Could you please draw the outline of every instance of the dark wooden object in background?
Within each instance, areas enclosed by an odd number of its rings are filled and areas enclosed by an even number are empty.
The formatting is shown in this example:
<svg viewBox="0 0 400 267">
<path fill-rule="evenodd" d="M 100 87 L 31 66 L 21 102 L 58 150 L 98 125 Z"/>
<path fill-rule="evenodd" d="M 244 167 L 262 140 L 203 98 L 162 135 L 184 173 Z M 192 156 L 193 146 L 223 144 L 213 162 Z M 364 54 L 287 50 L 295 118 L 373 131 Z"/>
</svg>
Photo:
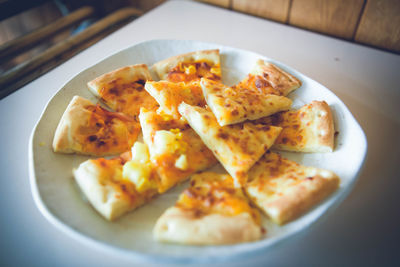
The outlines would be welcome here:
<svg viewBox="0 0 400 267">
<path fill-rule="evenodd" d="M 42 53 L 6 72 L 0 77 L 0 99 L 15 91 L 22 86 L 60 64 L 69 58 L 101 39 L 98 37 L 103 37 L 105 36 L 100 34 L 105 31 L 109 34 L 111 29 L 115 30 L 117 26 L 141 15 L 142 15 L 142 11 L 134 8 L 123 8 L 102 19 L 89 27 L 85 30 L 55 45 Z"/>
</svg>

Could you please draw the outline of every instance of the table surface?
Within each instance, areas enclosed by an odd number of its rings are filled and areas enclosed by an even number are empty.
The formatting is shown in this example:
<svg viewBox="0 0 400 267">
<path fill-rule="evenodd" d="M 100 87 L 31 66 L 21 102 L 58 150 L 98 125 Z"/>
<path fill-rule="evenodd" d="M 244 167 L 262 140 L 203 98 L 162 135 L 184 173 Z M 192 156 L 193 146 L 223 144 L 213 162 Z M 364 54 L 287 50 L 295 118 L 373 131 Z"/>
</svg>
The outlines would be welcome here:
<svg viewBox="0 0 400 267">
<path fill-rule="evenodd" d="M 30 188 L 28 169 L 28 151 L 30 135 L 46 104 L 62 85 L 81 71 L 96 63 L 102 59 L 134 44 L 151 39 L 186 39 L 217 43 L 253 51 L 277 60 L 294 68 L 329 88 L 346 104 L 366 133 L 369 148 L 366 163 L 358 182 L 351 194 L 327 219 L 317 225 L 309 232 L 264 253 L 229 264 L 233 266 L 293 266 L 314 266 L 395 265 L 400 223 L 400 210 L 398 206 L 400 199 L 400 115 L 400 56 L 254 17 L 207 5 L 189 1 L 168 1 L 63 64 L 0 101 L 0 147 L 3 152 L 0 159 L 0 208 L 1 212 L 0 243 L 0 264 L 6 266 L 28 265 L 33 266 L 82 266 L 91 265 L 102 266 L 117 265 L 121 266 L 148 265 L 119 258 L 108 252 L 97 250 L 79 242 L 55 228 L 41 215 L 33 200 Z"/>
</svg>

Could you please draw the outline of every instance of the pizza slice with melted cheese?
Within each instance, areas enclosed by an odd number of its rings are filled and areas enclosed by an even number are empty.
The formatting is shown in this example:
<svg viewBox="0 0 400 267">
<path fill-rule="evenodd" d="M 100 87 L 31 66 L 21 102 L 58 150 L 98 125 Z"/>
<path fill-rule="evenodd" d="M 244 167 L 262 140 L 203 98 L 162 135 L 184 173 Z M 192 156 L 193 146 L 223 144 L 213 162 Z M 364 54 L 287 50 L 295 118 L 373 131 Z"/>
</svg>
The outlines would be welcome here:
<svg viewBox="0 0 400 267">
<path fill-rule="evenodd" d="M 316 168 L 303 166 L 297 163 L 284 158 L 278 154 L 271 152 L 267 152 L 254 166 L 249 172 L 249 181 L 245 187 L 245 191 L 250 198 L 271 220 L 280 225 L 284 224 L 297 218 L 306 212 L 331 194 L 338 188 L 340 181 L 336 174 L 330 171 Z"/>
<path fill-rule="evenodd" d="M 153 109 L 158 106 L 156 101 L 144 89 L 145 82 L 153 80 L 146 64 L 139 64 L 124 67 L 102 75 L 94 80 L 90 81 L 87 85 L 90 91 L 104 102 L 107 106 L 116 111 L 124 113 L 137 119 L 141 107 L 144 107 L 148 109 Z"/>
<path fill-rule="evenodd" d="M 117 112 L 111 112 L 97 105 L 84 98 L 78 96 L 74 96 L 64 113 L 57 127 L 53 141 L 53 149 L 55 152 L 68 153 L 74 153 L 97 156 L 112 155 L 118 154 L 129 150 L 135 142 L 140 131 L 140 125 L 133 118 Z"/>
<path fill-rule="evenodd" d="M 198 80 L 203 77 L 213 80 L 220 81 L 221 79 L 221 74 L 219 50 L 215 49 L 216 50 L 205 50 L 192 52 L 171 57 L 156 63 L 151 67 L 158 75 L 161 80 L 166 80 L 172 82 L 189 82 Z"/>
<path fill-rule="evenodd" d="M 184 82 L 175 83 L 166 81 L 153 82 L 155 81 L 150 81 L 145 84 L 145 88 L 148 93 L 157 101 L 160 106 L 160 110 L 164 113 L 171 115 L 178 120 L 181 117 L 178 111 L 178 107 L 181 102 L 185 102 L 191 105 L 198 106 L 205 106 L 206 104 L 199 82 L 184 83 Z"/>
<path fill-rule="evenodd" d="M 310 103 L 305 105 L 299 109 L 278 113 L 268 117 L 260 119 L 258 122 L 268 125 L 282 127 L 282 132 L 276 140 L 273 148 L 280 150 L 299 152 L 332 152 L 334 147 L 334 136 L 335 132 L 332 114 L 328 104 L 324 101 L 313 101 Z"/>
<path fill-rule="evenodd" d="M 247 179 L 247 172 L 272 145 L 281 131 L 281 127 L 267 126 L 248 122 L 239 124 L 224 126 L 219 125 L 212 112 L 200 107 L 196 107 L 183 103 L 178 108 L 180 113 L 188 122 L 200 137 L 208 148 L 212 150 L 215 156 L 231 176 L 235 178 L 235 182 L 237 186 L 244 185 Z"/>
<path fill-rule="evenodd" d="M 255 241 L 261 238 L 263 232 L 260 221 L 260 215 L 257 209 L 251 207 L 241 188 L 235 188 L 233 178 L 226 174 L 220 174 L 209 172 L 204 172 L 193 176 L 190 183 L 190 187 L 183 192 L 174 206 L 166 210 L 162 216 L 157 221 L 153 231 L 154 237 L 159 241 L 195 245 L 215 245 L 230 244 Z"/>
<path fill-rule="evenodd" d="M 194 173 L 208 168 L 216 164 L 217 161 L 213 154 L 204 144 L 196 133 L 191 129 L 187 123 L 182 120 L 173 119 L 170 115 L 160 114 L 155 111 L 149 111 L 142 108 L 139 117 L 142 128 L 143 138 L 149 149 L 151 160 L 156 169 L 160 179 L 159 193 L 162 193 L 179 183 L 185 180 Z"/>
<path fill-rule="evenodd" d="M 73 172 L 75 180 L 83 193 L 96 211 L 108 220 L 114 220 L 130 211 L 131 211 L 154 198 L 158 192 L 159 179 L 149 159 L 147 147 L 142 143 L 136 142 L 131 151 L 126 152 L 120 156 L 112 159 L 101 158 L 88 160 L 84 162 Z"/>
<path fill-rule="evenodd" d="M 214 81 L 205 79 L 201 79 L 200 83 L 203 91 L 204 96 L 208 105 L 214 114 L 220 126 L 223 126 L 238 123 L 247 120 L 253 120 L 268 116 L 281 111 L 288 110 L 293 102 L 290 99 L 283 96 L 262 93 L 242 87 L 229 87 Z"/>
<path fill-rule="evenodd" d="M 301 82 L 297 78 L 281 69 L 273 64 L 260 59 L 256 63 L 256 64 L 252 71 L 248 74 L 246 78 L 233 88 L 245 88 L 248 90 L 252 90 L 264 94 L 272 94 L 281 96 L 285 96 L 301 86 Z"/>
</svg>

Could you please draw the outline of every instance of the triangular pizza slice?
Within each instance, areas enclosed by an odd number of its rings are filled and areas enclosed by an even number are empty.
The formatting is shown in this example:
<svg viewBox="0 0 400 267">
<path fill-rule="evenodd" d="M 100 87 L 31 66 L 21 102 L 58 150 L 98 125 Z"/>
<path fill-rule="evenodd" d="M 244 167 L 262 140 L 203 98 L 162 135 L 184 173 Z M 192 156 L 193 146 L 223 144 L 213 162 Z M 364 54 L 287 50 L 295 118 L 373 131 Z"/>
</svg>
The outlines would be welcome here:
<svg viewBox="0 0 400 267">
<path fill-rule="evenodd" d="M 204 172 L 193 176 L 190 183 L 190 187 L 183 192 L 174 206 L 166 210 L 156 223 L 153 232 L 155 239 L 159 241 L 195 245 L 220 245 L 254 241 L 260 239 L 264 231 L 261 226 L 259 211 L 255 208 L 251 207 L 241 188 L 235 188 L 233 178 L 227 174 L 220 174 L 209 172 Z"/>
<path fill-rule="evenodd" d="M 253 69 L 240 83 L 235 86 L 237 88 L 245 88 L 259 92 L 263 94 L 272 94 L 276 95 L 285 96 L 301 86 L 301 82 L 297 78 L 273 64 L 260 59 L 256 63 Z"/>
<path fill-rule="evenodd" d="M 145 84 L 145 88 L 148 93 L 157 101 L 160 106 L 160 109 L 163 113 L 171 115 L 178 120 L 181 117 L 178 111 L 178 107 L 181 102 L 185 102 L 191 105 L 198 106 L 205 106 L 206 104 L 199 82 L 194 82 L 186 83 L 182 82 L 176 83 L 165 81 L 161 81 L 157 82 L 153 81 L 150 81 Z"/>
<path fill-rule="evenodd" d="M 116 112 L 111 112 L 103 108 L 80 96 L 74 96 L 65 111 L 57 127 L 53 141 L 53 149 L 55 152 L 68 153 L 75 153 L 87 155 L 101 156 L 108 155 L 113 155 L 128 151 L 136 140 L 140 131 L 140 125 L 132 117 Z"/>
<path fill-rule="evenodd" d="M 161 80 L 166 80 L 172 82 L 188 82 L 198 80 L 202 77 L 217 81 L 221 80 L 220 56 L 218 48 L 213 50 L 204 50 L 192 52 L 171 57 L 156 63 L 151 67 L 158 75 Z"/>
<path fill-rule="evenodd" d="M 182 120 L 174 119 L 169 115 L 164 114 L 160 114 L 155 111 L 149 111 L 142 108 L 139 117 L 142 129 L 144 142 L 148 145 L 152 163 L 155 167 L 160 178 L 160 183 L 159 192 L 161 193 L 169 189 L 175 185 L 185 180 L 194 173 L 208 168 L 216 164 L 217 161 L 213 154 L 204 144 L 194 130 L 190 128 L 188 124 Z"/>
<path fill-rule="evenodd" d="M 148 109 L 153 109 L 158 107 L 157 102 L 148 93 L 144 88 L 145 82 L 153 80 L 146 64 L 138 64 L 120 68 L 102 75 L 91 81 L 87 85 L 90 91 L 104 102 L 107 106 L 116 111 L 124 113 L 137 119 L 141 107 L 144 107 Z"/>
<path fill-rule="evenodd" d="M 297 110 L 293 110 L 277 113 L 271 116 L 259 120 L 256 122 L 275 126 L 282 127 L 282 131 L 276 140 L 273 148 L 280 150 L 299 152 L 332 152 L 334 147 L 334 137 L 335 133 L 332 113 L 328 104 L 324 101 L 313 101 L 310 103 L 305 105 Z"/>
<path fill-rule="evenodd" d="M 204 96 L 208 105 L 214 114 L 219 124 L 222 126 L 238 123 L 247 120 L 255 120 L 290 108 L 292 101 L 288 98 L 271 94 L 265 94 L 242 87 L 230 87 L 226 86 L 221 83 L 206 79 L 202 79 L 200 83 L 203 91 Z"/>
<path fill-rule="evenodd" d="M 85 196 L 96 211 L 108 220 L 114 220 L 130 211 L 131 211 L 154 198 L 158 193 L 159 179 L 149 159 L 149 155 L 146 145 L 137 141 L 130 151 L 126 152 L 120 156 L 112 159 L 101 158 L 88 160 L 79 165 L 73 172 L 75 180 Z"/>
<path fill-rule="evenodd" d="M 338 188 L 340 181 L 337 175 L 331 171 L 310 167 L 303 166 L 297 163 L 284 158 L 278 154 L 271 152 L 267 152 L 250 170 L 248 174 L 250 180 L 245 187 L 245 191 L 250 198 L 271 220 L 280 225 L 287 223 L 299 217 L 331 194 Z"/>
<path fill-rule="evenodd" d="M 231 176 L 235 178 L 236 185 L 243 185 L 247 179 L 247 172 L 267 150 L 271 147 L 281 130 L 281 127 L 267 126 L 248 122 L 239 124 L 224 126 L 219 125 L 212 112 L 201 107 L 197 107 L 182 103 L 179 107 L 179 112 L 188 122 L 200 137 L 208 148 L 211 149 L 219 161 Z"/>
</svg>

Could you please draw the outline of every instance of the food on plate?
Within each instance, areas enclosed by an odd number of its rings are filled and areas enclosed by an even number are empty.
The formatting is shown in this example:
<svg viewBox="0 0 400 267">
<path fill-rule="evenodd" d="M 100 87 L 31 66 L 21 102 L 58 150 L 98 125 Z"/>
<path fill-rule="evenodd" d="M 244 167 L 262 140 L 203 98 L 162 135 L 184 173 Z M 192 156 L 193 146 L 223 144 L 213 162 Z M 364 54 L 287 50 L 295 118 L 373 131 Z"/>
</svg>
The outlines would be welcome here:
<svg viewBox="0 0 400 267">
<path fill-rule="evenodd" d="M 282 131 L 276 140 L 273 148 L 280 150 L 299 152 L 332 152 L 334 147 L 334 136 L 335 132 L 332 114 L 328 104 L 324 101 L 313 101 L 310 103 L 305 105 L 299 109 L 278 113 L 268 117 L 260 119 L 258 122 L 268 125 L 282 127 Z"/>
<path fill-rule="evenodd" d="M 156 63 L 151 67 L 158 75 L 161 80 L 166 80 L 172 82 L 189 82 L 198 80 L 202 77 L 217 81 L 221 80 L 221 76 L 220 59 L 219 50 L 216 49 L 212 50 L 205 50 L 192 52 L 171 57 Z"/>
<path fill-rule="evenodd" d="M 196 172 L 209 168 L 217 163 L 217 161 L 213 154 L 202 141 L 193 129 L 184 121 L 180 119 L 174 119 L 169 115 L 146 110 L 142 108 L 139 117 L 142 128 L 144 142 L 147 144 L 150 154 L 150 158 L 155 167 L 160 178 L 159 193 L 165 192 L 173 186 L 187 179 Z"/>
<path fill-rule="evenodd" d="M 260 59 L 256 63 L 256 64 L 252 71 L 237 85 L 233 88 L 244 88 L 258 92 L 264 94 L 272 94 L 276 95 L 285 96 L 301 86 L 301 82 L 297 78 L 281 69 L 273 64 Z"/>
<path fill-rule="evenodd" d="M 178 200 L 174 206 L 166 210 L 157 221 L 153 231 L 154 237 L 159 241 L 195 245 L 216 245 L 255 241 L 261 238 L 263 231 L 259 211 L 250 205 L 241 188 L 236 188 L 232 177 L 227 174 L 219 174 L 211 172 L 203 172 L 192 177 L 189 187 L 180 195 Z"/>
<path fill-rule="evenodd" d="M 153 232 L 155 240 L 188 245 L 213 245 L 232 244 L 260 240 L 266 231 L 261 225 L 261 215 L 259 209 L 265 213 L 267 219 L 281 225 L 293 221 L 320 203 L 339 188 L 340 179 L 333 171 L 303 166 L 269 150 L 272 149 L 299 152 L 332 152 L 334 147 L 334 129 L 332 113 L 326 101 L 313 101 L 297 110 L 289 110 L 293 101 L 286 96 L 301 86 L 300 80 L 273 64 L 260 59 L 250 73 L 236 85 L 230 87 L 221 83 L 221 70 L 219 49 L 192 52 L 171 57 L 155 63 L 151 68 L 162 80 L 154 82 L 146 64 L 126 66 L 102 75 L 87 84 L 90 91 L 109 107 L 110 111 L 79 96 L 74 97 L 63 114 L 54 136 L 53 146 L 54 152 L 75 153 L 95 156 L 118 155 L 112 158 L 100 158 L 86 160 L 73 170 L 75 181 L 94 209 L 106 219 L 112 221 L 148 202 L 152 199 L 191 177 L 190 186 L 181 193 L 175 205 L 167 209 L 156 222 Z M 228 173 L 205 171 L 220 162 Z M 144 143 L 137 141 L 141 128 Z"/>
<path fill-rule="evenodd" d="M 155 82 L 153 81 L 149 81 L 145 84 L 145 88 L 150 95 L 157 101 L 160 106 L 159 110 L 160 109 L 163 113 L 171 115 L 178 120 L 181 117 L 178 111 L 178 107 L 181 102 L 185 102 L 191 105 L 198 106 L 205 106 L 206 104 L 201 88 L 198 82 L 185 83 L 183 82 L 176 83 L 165 81 L 161 81 Z"/>
<path fill-rule="evenodd" d="M 280 111 L 288 110 L 293 102 L 287 97 L 270 94 L 264 94 L 264 93 L 242 87 L 229 87 L 214 81 L 205 79 L 201 79 L 200 83 L 203 91 L 204 96 L 208 105 L 214 114 L 220 126 L 222 126 L 239 123 L 248 120 L 253 120 L 268 116 Z"/>
<path fill-rule="evenodd" d="M 183 103 L 178 108 L 181 115 L 187 120 L 189 124 L 200 137 L 206 146 L 211 149 L 216 157 L 227 171 L 235 180 L 237 186 L 242 185 L 246 182 L 247 176 L 247 172 L 268 149 L 270 148 L 281 131 L 281 127 L 268 126 L 247 122 L 239 124 L 224 126 L 219 125 L 212 112 L 200 107 L 196 107 Z"/>
<path fill-rule="evenodd" d="M 131 211 L 149 201 L 158 194 L 158 177 L 151 164 L 146 146 L 142 143 L 136 142 L 131 152 L 127 152 L 118 157 L 111 159 L 100 158 L 96 159 L 91 159 L 81 163 L 77 169 L 73 171 L 75 179 L 81 190 L 95 210 L 108 220 L 114 220 L 126 213 Z"/>
<path fill-rule="evenodd" d="M 145 82 L 153 80 L 146 64 L 138 64 L 136 65 L 126 66 L 102 75 L 91 81 L 87 85 L 89 89 L 95 96 L 99 98 L 109 107 L 115 111 L 124 113 L 137 119 L 141 107 L 144 107 L 148 109 L 153 109 L 158 106 L 156 101 L 144 89 Z"/>
<path fill-rule="evenodd" d="M 89 155 L 100 156 L 118 154 L 126 151 L 130 149 L 137 138 L 140 131 L 140 126 L 134 119 L 121 113 L 115 112 L 111 112 L 103 108 L 80 96 L 74 96 L 62 116 L 55 133 L 53 141 L 53 149 L 55 152 L 68 153 L 75 153 Z"/>
<path fill-rule="evenodd" d="M 280 225 L 287 223 L 297 218 L 338 189 L 340 181 L 337 175 L 331 171 L 310 167 L 303 166 L 295 162 L 284 158 L 276 153 L 268 152 L 250 169 L 248 174 L 249 180 L 245 187 L 245 191 L 250 198 L 271 220 Z"/>
</svg>

